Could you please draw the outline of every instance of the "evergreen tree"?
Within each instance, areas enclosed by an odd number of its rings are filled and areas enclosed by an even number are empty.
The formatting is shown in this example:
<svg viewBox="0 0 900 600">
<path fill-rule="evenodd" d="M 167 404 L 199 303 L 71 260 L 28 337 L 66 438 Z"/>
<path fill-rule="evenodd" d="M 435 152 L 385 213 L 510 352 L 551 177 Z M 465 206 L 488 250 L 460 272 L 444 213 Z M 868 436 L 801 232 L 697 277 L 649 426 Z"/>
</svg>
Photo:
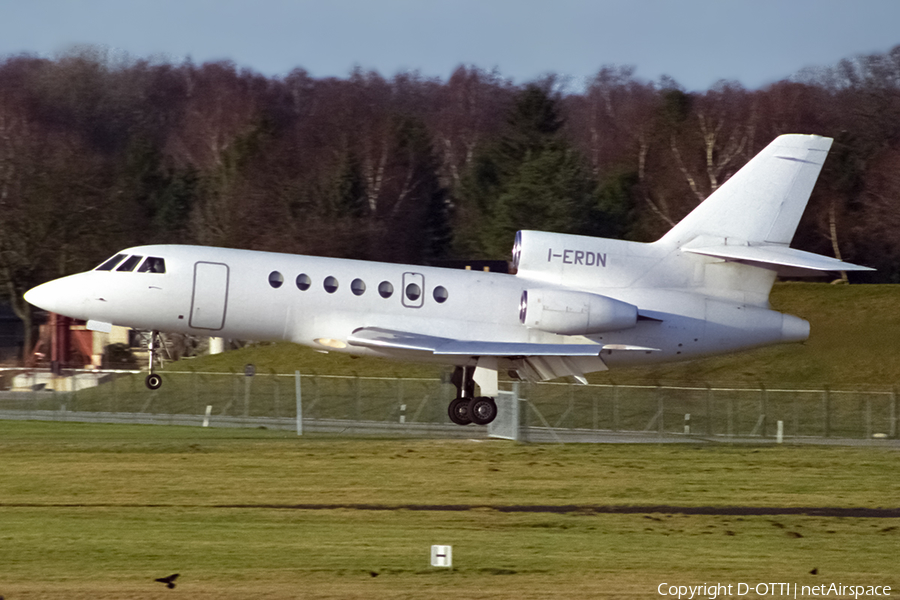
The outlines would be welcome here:
<svg viewBox="0 0 900 600">
<path fill-rule="evenodd" d="M 475 157 L 472 167 L 464 177 L 459 193 L 464 231 L 457 240 L 459 253 L 486 258 L 500 258 L 507 255 L 516 231 L 520 229 L 536 229 L 572 233 L 591 229 L 585 221 L 600 208 L 595 193 L 597 185 L 579 153 L 570 146 L 562 135 L 563 122 L 557 102 L 542 86 L 530 85 L 520 93 L 508 117 L 506 130 L 500 139 Z"/>
<path fill-rule="evenodd" d="M 178 169 L 164 167 L 162 152 L 145 136 L 137 135 L 129 142 L 119 174 L 119 187 L 126 196 L 117 208 L 119 214 L 115 220 L 129 232 L 125 235 L 133 238 L 130 243 L 154 243 L 183 241 L 188 217 L 197 194 L 199 177 L 195 168 L 189 166 Z"/>
<path fill-rule="evenodd" d="M 392 253 L 394 259 L 426 263 L 444 258 L 448 255 L 452 238 L 447 189 L 442 183 L 438 174 L 440 163 L 434 151 L 431 136 L 424 122 L 416 116 L 404 115 L 397 118 L 394 127 L 394 138 L 396 146 L 395 183 L 400 186 L 395 193 L 397 199 L 391 209 L 392 221 L 389 231 L 392 238 L 406 238 L 401 251 Z"/>
<path fill-rule="evenodd" d="M 352 150 L 348 150 L 342 157 L 336 174 L 331 184 L 329 207 L 333 209 L 339 217 L 361 218 L 365 216 L 367 212 L 365 185 L 365 179 L 362 173 L 362 167 L 356 155 Z"/>
</svg>

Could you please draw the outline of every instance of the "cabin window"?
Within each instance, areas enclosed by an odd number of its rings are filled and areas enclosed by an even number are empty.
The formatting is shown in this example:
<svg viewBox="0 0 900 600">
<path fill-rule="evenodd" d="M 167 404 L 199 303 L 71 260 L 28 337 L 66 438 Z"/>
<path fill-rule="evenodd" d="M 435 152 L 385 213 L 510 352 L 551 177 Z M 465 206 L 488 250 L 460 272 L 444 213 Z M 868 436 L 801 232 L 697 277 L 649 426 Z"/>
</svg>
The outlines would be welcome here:
<svg viewBox="0 0 900 600">
<path fill-rule="evenodd" d="M 439 286 L 434 289 L 433 294 L 434 300 L 439 303 L 445 302 L 448 298 L 448 291 L 443 286 Z"/>
<path fill-rule="evenodd" d="M 122 272 L 129 272 L 134 270 L 134 269 L 144 256 L 136 255 L 132 255 L 125 260 L 116 270 Z"/>
<path fill-rule="evenodd" d="M 415 283 L 411 283 L 407 285 L 405 292 L 407 298 L 411 301 L 415 301 L 419 299 L 422 293 L 420 286 Z"/>
<path fill-rule="evenodd" d="M 366 285 L 363 280 L 356 278 L 351 283 L 351 290 L 353 294 L 357 296 L 361 296 L 366 290 Z"/>
<path fill-rule="evenodd" d="M 116 255 L 104 262 L 94 270 L 101 271 L 110 271 L 120 262 L 125 258 L 126 254 L 116 254 Z"/>
<path fill-rule="evenodd" d="M 324 287 L 327 293 L 333 293 L 337 290 L 339 285 L 337 279 L 332 276 L 328 276 L 324 282 Z"/>
<path fill-rule="evenodd" d="M 269 274 L 268 280 L 270 285 L 274 288 L 280 288 L 284 281 L 284 277 L 279 271 L 274 271 Z"/>
<path fill-rule="evenodd" d="M 165 263 L 164 259 L 156 257 L 148 257 L 138 270 L 138 272 L 155 273 L 165 273 Z"/>
<path fill-rule="evenodd" d="M 392 296 L 394 289 L 392 284 L 386 281 L 379 283 L 378 291 L 382 298 L 388 298 Z"/>
<path fill-rule="evenodd" d="M 306 274 L 299 274 L 296 279 L 296 287 L 302 291 L 308 290 L 311 285 L 311 281 L 310 277 Z"/>
</svg>

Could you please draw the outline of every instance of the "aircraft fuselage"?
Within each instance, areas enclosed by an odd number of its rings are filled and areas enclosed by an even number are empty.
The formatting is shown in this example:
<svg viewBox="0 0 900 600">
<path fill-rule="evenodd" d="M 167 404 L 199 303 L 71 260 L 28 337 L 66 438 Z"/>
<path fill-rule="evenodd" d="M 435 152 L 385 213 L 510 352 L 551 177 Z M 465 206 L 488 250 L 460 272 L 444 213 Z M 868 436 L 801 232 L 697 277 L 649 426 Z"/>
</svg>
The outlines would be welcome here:
<svg viewBox="0 0 900 600">
<path fill-rule="evenodd" d="M 127 257 L 157 257 L 164 260 L 165 273 L 97 269 L 46 283 L 29 293 L 29 301 L 50 310 L 80 319 L 124 325 L 139 329 L 262 341 L 290 341 L 326 351 L 396 358 L 398 353 L 348 344 L 354 330 L 370 327 L 404 331 L 427 331 L 429 335 L 446 338 L 545 344 L 576 344 L 588 341 L 609 345 L 645 346 L 655 351 L 603 351 L 602 357 L 575 358 L 585 373 L 616 366 L 673 361 L 744 349 L 784 340 L 784 314 L 736 302 L 712 300 L 680 290 L 643 290 L 639 288 L 591 288 L 592 292 L 644 307 L 640 313 L 649 317 L 628 329 L 587 336 L 560 335 L 526 327 L 519 319 L 519 304 L 524 290 L 536 288 L 569 289 L 516 275 L 196 246 L 165 245 L 130 248 L 119 253 Z M 470 356 L 428 358 L 417 354 L 412 360 L 431 360 L 448 364 L 469 364 Z"/>
</svg>

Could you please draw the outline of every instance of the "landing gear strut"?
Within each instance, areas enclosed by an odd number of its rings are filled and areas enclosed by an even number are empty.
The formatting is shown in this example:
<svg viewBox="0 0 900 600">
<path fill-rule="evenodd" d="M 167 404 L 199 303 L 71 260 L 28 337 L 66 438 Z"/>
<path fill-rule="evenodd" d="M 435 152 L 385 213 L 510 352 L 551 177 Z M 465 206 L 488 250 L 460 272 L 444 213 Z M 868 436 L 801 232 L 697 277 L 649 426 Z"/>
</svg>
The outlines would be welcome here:
<svg viewBox="0 0 900 600">
<path fill-rule="evenodd" d="M 155 342 L 159 336 L 159 334 L 156 330 L 150 332 L 150 337 L 148 345 L 149 365 L 149 373 L 145 380 L 145 384 L 148 389 L 153 390 L 159 389 L 162 384 L 162 378 L 160 375 L 153 372 L 155 360 Z"/>
<path fill-rule="evenodd" d="M 449 417 L 452 422 L 459 425 L 466 425 L 473 423 L 480 425 L 487 425 L 497 417 L 497 405 L 491 397 L 475 397 L 474 394 L 473 367 L 463 366 L 456 368 L 450 381 L 456 386 L 458 395 L 450 404 L 448 410 Z"/>
</svg>

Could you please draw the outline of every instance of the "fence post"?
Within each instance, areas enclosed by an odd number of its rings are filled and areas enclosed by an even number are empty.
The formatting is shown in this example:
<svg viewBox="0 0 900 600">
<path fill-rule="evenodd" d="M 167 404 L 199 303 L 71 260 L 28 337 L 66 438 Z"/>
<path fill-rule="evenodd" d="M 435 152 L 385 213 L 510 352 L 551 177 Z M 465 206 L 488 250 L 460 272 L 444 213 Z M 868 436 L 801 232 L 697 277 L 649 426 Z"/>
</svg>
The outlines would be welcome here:
<svg viewBox="0 0 900 600">
<path fill-rule="evenodd" d="M 312 404 L 308 407 L 311 411 L 320 404 L 322 394 L 321 383 L 321 378 L 317 376 L 313 376 L 313 382 L 315 390 L 315 396 Z M 312 414 L 311 414 L 311 418 L 315 418 Z"/>
<path fill-rule="evenodd" d="M 252 376 L 245 375 L 244 380 L 244 417 L 245 419 L 249 417 L 250 405 L 250 390 L 251 386 Z"/>
<path fill-rule="evenodd" d="M 793 422 L 794 436 L 800 436 L 800 412 L 799 407 L 798 394 L 794 393 L 792 397 L 793 415 Z"/>
<path fill-rule="evenodd" d="M 760 408 L 761 412 L 760 419 L 760 434 L 762 438 L 767 438 L 767 418 L 768 410 L 767 412 L 768 397 L 767 390 L 764 384 L 760 384 L 761 389 Z"/>
<path fill-rule="evenodd" d="M 712 410 L 713 402 L 713 391 L 711 386 L 707 383 L 706 412 L 706 436 L 713 436 L 713 408 Z"/>
<path fill-rule="evenodd" d="M 232 378 L 232 398 L 229 406 L 235 406 L 235 414 L 237 414 L 237 407 L 239 392 L 239 386 L 240 384 L 235 372 L 233 369 L 229 369 L 230 374 Z"/>
<path fill-rule="evenodd" d="M 736 434 L 736 430 L 734 420 L 734 416 L 735 408 L 734 406 L 735 400 L 733 395 L 730 395 L 726 406 L 727 408 L 727 435 L 732 437 Z"/>
<path fill-rule="evenodd" d="M 615 384 L 613 386 L 612 413 L 612 427 L 613 431 L 619 431 L 619 402 L 618 404 L 619 396 L 619 386 Z"/>
<path fill-rule="evenodd" d="M 872 439 L 873 432 L 872 429 L 872 413 L 871 396 L 867 395 L 866 400 L 866 427 L 865 439 Z"/>
<path fill-rule="evenodd" d="M 658 406 L 658 417 L 657 428 L 658 434 L 662 435 L 664 432 L 664 403 L 662 391 L 662 387 L 658 385 L 656 389 L 657 389 Z"/>
<path fill-rule="evenodd" d="M 118 377 L 116 373 L 113 373 L 111 377 L 112 399 L 112 405 L 110 409 L 110 413 L 114 413 L 117 412 L 117 404 L 118 406 L 117 397 L 117 386 L 116 381 Z"/>
<path fill-rule="evenodd" d="M 355 380 L 355 420 L 360 422 L 362 414 L 362 398 L 361 381 L 359 375 L 355 374 L 354 376 Z"/>
<path fill-rule="evenodd" d="M 528 434 L 530 426 L 530 413 L 529 406 L 530 402 L 526 399 L 520 397 L 519 401 L 520 403 L 524 402 L 524 409 L 522 404 L 520 404 L 520 408 L 524 413 L 524 423 L 522 425 L 521 434 L 521 441 L 525 443 L 529 443 Z M 520 413 L 520 418 L 523 416 Z"/>
<path fill-rule="evenodd" d="M 574 407 L 575 403 L 575 384 L 569 382 L 568 388 L 569 404 L 569 408 L 567 412 L 575 413 Z M 562 419 L 559 424 L 562 425 Z"/>
<path fill-rule="evenodd" d="M 515 416 L 514 421 L 516 437 L 517 441 L 521 440 L 523 432 L 521 416 L 522 408 L 522 400 L 520 397 L 520 381 L 514 381 L 512 385 L 512 389 L 515 406 Z M 527 405 L 524 409 L 527 415 Z"/>
<path fill-rule="evenodd" d="M 200 390 L 198 383 L 198 373 L 192 370 L 190 383 L 192 387 L 193 394 L 192 395 L 198 402 L 198 409 L 202 409 L 204 405 Z M 212 406 L 207 404 L 206 406 Z"/>
<path fill-rule="evenodd" d="M 830 391 L 828 386 L 825 386 L 823 393 L 824 426 L 823 437 L 827 438 L 830 437 Z"/>
<path fill-rule="evenodd" d="M 298 436 L 303 435 L 302 408 L 301 383 L 301 376 L 299 370 L 295 370 L 295 390 L 296 412 L 296 431 Z"/>
<path fill-rule="evenodd" d="M 406 405 L 404 401 L 404 381 L 402 377 L 397 378 L 398 389 L 398 393 L 397 404 L 399 407 L 400 414 L 399 421 L 401 423 L 405 423 L 406 421 L 405 413 L 406 409 Z"/>
<path fill-rule="evenodd" d="M 280 420 L 280 383 L 278 379 L 278 376 L 273 369 L 271 375 L 274 388 L 273 400 L 274 408 L 274 416 L 276 421 Z"/>
<path fill-rule="evenodd" d="M 897 437 L 897 422 L 898 418 L 897 409 L 897 390 L 895 386 L 891 393 L 890 414 L 889 435 L 892 439 Z"/>
</svg>

